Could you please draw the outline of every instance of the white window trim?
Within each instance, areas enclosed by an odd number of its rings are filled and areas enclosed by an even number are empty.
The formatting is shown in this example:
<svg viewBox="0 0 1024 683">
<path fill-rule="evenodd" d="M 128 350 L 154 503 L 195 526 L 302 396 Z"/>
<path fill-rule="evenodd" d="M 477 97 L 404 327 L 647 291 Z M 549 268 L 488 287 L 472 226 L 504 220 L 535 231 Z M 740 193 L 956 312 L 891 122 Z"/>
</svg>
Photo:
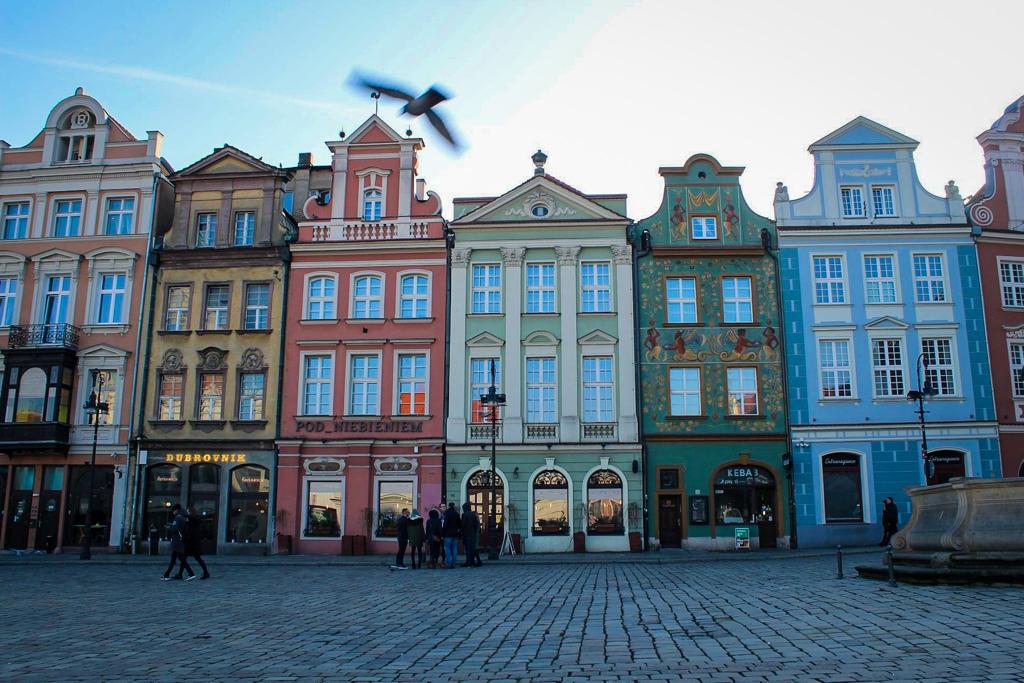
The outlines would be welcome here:
<svg viewBox="0 0 1024 683">
<path fill-rule="evenodd" d="M 47 279 L 52 276 L 70 276 L 70 291 L 68 301 L 68 319 L 65 324 L 76 324 L 75 314 L 78 289 L 79 256 L 62 253 L 51 256 L 41 261 L 35 261 L 34 275 L 35 279 L 34 311 L 31 319 L 35 324 L 44 324 L 45 305 L 47 290 Z"/>
<path fill-rule="evenodd" d="M 725 416 L 728 418 L 749 418 L 762 417 L 764 405 L 760 395 L 761 383 L 760 368 L 756 366 L 745 365 L 727 367 L 725 380 L 726 396 Z M 734 392 L 731 388 L 729 383 L 728 376 L 730 370 L 752 370 L 754 374 L 754 394 L 756 402 L 756 412 L 753 414 L 747 414 L 743 413 L 735 414 L 729 412 L 729 400 L 732 393 L 748 394 L 748 391 L 742 390 Z"/>
<path fill-rule="evenodd" d="M 887 183 L 881 183 L 879 184 L 871 184 L 869 190 L 871 205 L 871 213 L 872 217 L 883 218 L 892 218 L 900 216 L 899 195 L 895 184 Z M 874 189 L 883 189 L 888 188 L 892 194 L 893 213 L 888 214 L 882 213 L 880 214 L 875 212 L 874 201 Z"/>
<path fill-rule="evenodd" d="M 867 202 L 870 198 L 866 196 L 864 184 L 855 184 L 845 183 L 840 185 L 839 190 L 838 205 L 840 217 L 848 219 L 851 218 L 863 218 L 867 217 Z M 845 189 L 859 189 L 861 196 L 861 213 L 854 213 L 846 214 L 843 209 L 842 192 Z M 851 198 L 851 209 L 853 209 L 853 203 Z"/>
<path fill-rule="evenodd" d="M 100 352 L 110 348 L 105 346 L 86 349 L 79 355 L 79 363 L 76 373 L 77 386 L 81 388 L 83 399 L 79 401 L 74 411 L 75 425 L 88 425 L 89 421 L 84 405 L 92 389 L 90 382 L 90 374 L 92 370 L 112 370 L 117 372 L 117 381 L 115 406 L 110 407 L 108 414 L 108 426 L 116 426 L 121 424 L 120 416 L 124 402 L 124 391 L 127 360 L 127 352 L 110 350 L 106 353 Z M 159 412 L 159 382 L 157 388 L 158 397 L 157 408 Z M 184 396 L 182 402 L 182 414 L 184 417 Z"/>
<path fill-rule="evenodd" d="M 134 311 L 132 302 L 134 279 L 138 254 L 119 248 L 102 248 L 86 254 L 88 278 L 88 293 L 85 328 L 90 329 L 94 326 L 98 329 L 119 329 L 126 330 L 132 326 L 134 318 Z M 117 323 L 98 323 L 99 307 L 99 294 L 102 275 L 121 274 L 125 275 L 125 288 L 122 321 Z"/>
<path fill-rule="evenodd" d="M 700 322 L 700 312 L 698 304 L 699 298 L 698 285 L 698 277 L 690 275 L 685 276 L 671 275 L 664 278 L 665 288 L 665 309 L 666 323 L 673 325 L 694 325 Z M 684 298 L 678 299 L 672 299 L 669 294 L 669 287 L 668 282 L 671 280 L 692 280 L 694 283 L 694 296 L 692 302 L 694 304 L 695 314 L 693 322 L 679 321 L 671 321 L 670 316 L 671 305 L 674 301 L 680 304 L 691 303 Z"/>
<path fill-rule="evenodd" d="M 717 218 L 716 216 L 708 215 L 696 215 L 690 217 L 690 235 L 693 240 L 715 240 L 719 239 L 719 228 Z M 697 237 L 694 228 L 694 222 L 698 220 L 702 221 L 706 221 L 709 219 L 714 221 L 714 236 L 706 236 L 706 223 L 701 223 L 704 227 L 705 236 Z"/>
<path fill-rule="evenodd" d="M 110 204 L 111 200 L 118 200 L 133 199 L 133 205 L 129 229 L 128 233 L 117 233 L 117 236 L 126 236 L 136 234 L 136 228 L 137 224 L 136 220 L 140 202 L 139 196 L 133 194 L 110 194 L 103 197 L 102 203 L 103 207 L 102 224 L 97 232 L 100 235 L 109 237 L 116 236 L 106 234 L 108 219 L 111 213 Z M 118 210 L 119 216 L 128 213 L 122 210 Z"/>
<path fill-rule="evenodd" d="M 296 416 L 305 417 L 332 417 L 334 413 L 334 402 L 338 373 L 336 358 L 336 352 L 323 350 L 319 351 L 312 350 L 308 351 L 300 351 L 299 358 L 299 366 L 297 374 L 297 393 Z M 304 413 L 305 383 L 305 359 L 309 356 L 329 356 L 331 360 L 332 374 L 327 415 L 314 415 L 308 416 Z"/>
<path fill-rule="evenodd" d="M 302 478 L 302 505 L 300 535 L 300 540 L 317 541 L 332 541 L 339 544 L 346 534 L 345 519 L 347 496 L 346 479 L 344 475 L 333 477 L 318 475 L 316 476 L 306 476 Z M 341 534 L 336 537 L 306 536 L 305 532 L 307 528 L 308 516 L 308 497 L 309 489 L 307 482 L 318 482 L 337 484 L 340 488 L 342 498 L 339 523 Z"/>
<path fill-rule="evenodd" d="M 603 470 L 609 470 L 614 472 L 619 476 L 622 486 L 622 505 L 623 529 L 622 536 L 626 536 L 630 530 L 630 523 L 628 513 L 630 503 L 629 499 L 628 484 L 627 478 L 623 471 L 614 465 L 603 463 L 593 467 L 585 473 L 580 483 L 582 496 L 581 500 L 584 502 L 584 527 L 582 531 L 586 532 L 587 526 L 587 511 L 589 508 L 589 501 L 587 487 L 588 482 L 590 478 L 596 471 Z M 615 537 L 615 534 L 601 534 L 597 537 Z"/>
<path fill-rule="evenodd" d="M 258 223 L 258 212 L 254 207 L 249 209 L 240 209 L 232 212 L 232 223 L 231 246 L 255 246 L 256 242 L 256 230 Z M 244 214 L 251 214 L 253 218 L 252 225 L 252 241 L 247 244 L 241 245 L 237 244 L 237 231 L 238 227 L 237 223 L 239 216 Z"/>
<path fill-rule="evenodd" d="M 1005 257 L 997 257 L 997 273 L 999 277 L 1000 300 L 1001 308 L 1005 310 L 1017 311 L 1024 310 L 1024 305 L 1018 306 L 1008 305 L 1003 295 L 1002 265 L 1003 263 L 1012 264 L 1020 264 L 1024 269 L 1024 259 Z M 1010 286 L 1018 286 L 1024 289 L 1024 283 Z"/>
<path fill-rule="evenodd" d="M 754 306 L 755 286 L 755 278 L 750 275 L 730 275 L 721 276 L 720 283 L 722 308 L 721 312 L 723 325 L 755 324 L 756 310 Z M 736 297 L 727 300 L 725 293 L 725 280 L 734 280 L 738 281 L 744 279 L 748 280 L 750 287 L 750 294 L 749 298 L 742 298 Z M 731 303 L 739 303 L 746 302 L 750 304 L 750 320 L 744 320 L 726 321 L 726 305 L 727 301 Z"/>
<path fill-rule="evenodd" d="M 23 196 L 13 195 L 4 198 L 0 205 L 0 243 L 33 238 L 33 223 L 35 204 L 35 197 L 32 195 Z M 10 204 L 25 204 L 26 202 L 29 206 L 28 213 L 25 217 L 26 219 L 26 225 L 24 237 L 5 239 L 3 237 L 4 218 L 6 217 L 6 207 Z"/>
<path fill-rule="evenodd" d="M 497 360 L 498 378 L 496 390 L 501 393 L 505 378 L 505 374 L 502 346 L 486 346 L 484 347 L 469 347 L 469 352 L 466 364 L 466 390 L 468 394 L 468 400 L 466 406 L 466 424 L 487 424 L 483 422 L 473 422 L 473 402 L 477 397 L 473 390 L 472 371 L 472 360 L 488 360 L 493 359 Z M 489 365 L 487 377 L 489 382 Z"/>
<path fill-rule="evenodd" d="M 20 316 L 24 294 L 25 270 L 27 262 L 24 256 L 10 252 L 0 252 L 0 278 L 8 279 L 14 279 L 16 284 L 16 290 L 13 302 L 11 325 L 20 325 Z M 0 329 L 7 329 L 6 325 L 0 324 Z"/>
<path fill-rule="evenodd" d="M 933 396 L 930 400 L 951 400 L 964 398 L 963 384 L 961 380 L 961 364 L 958 351 L 956 329 L 928 329 L 919 331 L 919 354 L 923 352 L 923 340 L 928 339 L 944 339 L 950 341 L 950 352 L 955 393 L 951 394 Z M 924 369 L 922 364 L 922 373 Z"/>
<path fill-rule="evenodd" d="M 349 302 L 348 319 L 353 320 L 381 320 L 385 319 L 385 308 L 386 278 L 385 273 L 377 271 L 358 271 L 350 274 L 349 283 Z M 356 300 L 356 282 L 358 278 L 367 277 L 378 277 L 380 280 L 380 293 L 379 297 L 369 296 L 365 297 L 366 301 L 380 300 L 380 317 L 376 318 L 364 317 L 366 318 L 357 318 L 355 314 Z"/>
<path fill-rule="evenodd" d="M 272 308 L 273 288 L 270 282 L 255 280 L 241 283 L 241 312 L 240 329 L 248 331 L 268 330 L 271 329 L 271 324 L 270 313 Z M 258 286 L 263 286 L 267 288 L 267 303 L 265 307 L 261 305 L 250 307 L 248 301 L 249 288 Z M 255 327 L 251 328 L 247 327 L 247 319 L 250 308 L 254 310 L 265 310 L 266 314 L 266 325 L 263 327 Z"/>
<path fill-rule="evenodd" d="M 872 399 L 877 402 L 896 401 L 906 402 L 906 392 L 911 389 L 913 378 L 908 373 L 908 345 L 904 331 L 886 330 L 886 331 L 869 332 L 868 339 L 867 357 L 870 368 L 870 378 Z M 901 363 L 904 391 L 902 395 L 887 395 L 881 396 L 876 393 L 874 377 L 875 369 L 873 354 L 873 345 L 876 340 L 899 340 L 901 348 Z M 893 366 L 884 366 L 888 368 Z"/>
<path fill-rule="evenodd" d="M 557 261 L 544 261 L 542 260 L 525 262 L 522 269 L 523 285 L 522 313 L 534 315 L 537 314 L 557 314 L 559 311 L 559 275 Z M 554 284 L 550 289 L 542 286 L 534 290 L 532 290 L 529 284 L 529 266 L 552 266 L 554 273 Z M 528 311 L 529 292 L 537 291 L 542 293 L 548 291 L 552 291 L 554 295 L 554 306 L 552 311 Z"/>
<path fill-rule="evenodd" d="M 816 481 L 816 495 L 817 499 L 816 520 L 819 525 L 825 525 L 823 458 L 829 455 L 848 454 L 859 456 L 863 518 L 862 524 L 876 524 L 876 519 L 874 497 L 874 492 L 871 475 L 873 471 L 870 454 L 851 448 L 837 448 L 811 454 L 812 464 Z M 849 524 L 837 524 L 837 526 L 856 526 L 856 522 Z"/>
<path fill-rule="evenodd" d="M 705 416 L 703 394 L 703 367 L 696 365 L 671 365 L 668 369 L 668 417 L 677 418 L 693 418 Z M 698 384 L 697 395 L 699 412 L 690 414 L 686 413 L 677 414 L 672 412 L 672 402 L 671 373 L 673 369 L 685 370 L 692 369 L 697 371 Z"/>
<path fill-rule="evenodd" d="M 431 393 L 430 389 L 431 361 L 430 349 L 402 348 L 393 352 L 393 369 L 392 416 L 399 418 L 416 417 L 422 417 L 431 415 L 430 408 Z M 425 356 L 426 368 L 425 385 L 425 394 L 424 413 L 419 414 L 415 413 L 404 415 L 400 413 L 400 369 L 399 360 L 400 356 L 412 356 L 419 355 Z"/>
<path fill-rule="evenodd" d="M 814 336 L 815 358 L 818 386 L 817 399 L 822 402 L 842 402 L 859 401 L 859 396 L 857 380 L 855 344 L 852 335 L 835 332 L 836 333 L 819 333 Z M 851 377 L 851 397 L 824 397 L 823 390 L 821 358 L 819 342 L 823 341 L 835 342 L 844 340 L 848 344 L 849 369 Z"/>
<path fill-rule="evenodd" d="M 346 351 L 346 362 L 343 376 L 345 380 L 343 414 L 347 416 L 366 418 L 382 416 L 384 404 L 383 385 L 384 370 L 382 357 L 384 352 L 378 350 L 361 350 L 357 351 Z M 377 412 L 373 414 L 361 414 L 357 415 L 349 412 L 351 407 L 352 373 L 352 360 L 353 356 L 376 356 L 378 360 L 377 392 L 378 400 Z M 337 369 L 334 373 L 337 377 Z"/>
<path fill-rule="evenodd" d="M 812 306 L 851 306 L 851 296 L 849 284 L 849 269 L 845 252 L 814 252 L 809 254 L 809 265 L 810 299 Z M 843 271 L 842 281 L 845 301 L 841 302 L 830 302 L 821 303 L 817 302 L 816 293 L 816 284 L 819 279 L 815 276 L 814 263 L 815 258 L 836 258 L 837 256 L 840 260 Z M 837 281 L 833 278 L 826 278 L 825 281 L 830 282 Z"/>
<path fill-rule="evenodd" d="M 50 204 L 50 219 L 46 237 L 61 239 L 73 237 L 82 237 L 86 235 L 86 227 L 85 222 L 88 209 L 87 202 L 88 200 L 86 194 L 66 194 L 52 197 Z M 56 236 L 57 210 L 57 206 L 59 202 L 80 200 L 78 234 L 71 236 Z"/>
<path fill-rule="evenodd" d="M 579 312 L 585 314 L 606 314 L 615 312 L 615 298 L 613 294 L 615 289 L 615 284 L 614 267 L 611 261 L 599 259 L 594 260 L 584 259 L 580 259 L 578 266 L 578 271 L 577 284 L 579 288 Z M 608 295 L 608 310 L 594 310 L 590 311 L 584 310 L 583 304 L 585 291 L 593 291 L 595 294 L 595 306 L 597 303 L 597 293 L 607 288 L 595 284 L 590 290 L 586 290 L 583 283 L 583 277 L 584 267 L 588 265 L 606 265 L 608 268 L 608 274 L 609 282 L 607 287 Z M 596 279 L 596 269 L 595 271 L 595 281 Z"/>
<path fill-rule="evenodd" d="M 379 482 L 385 481 L 386 482 L 398 483 L 407 482 L 412 484 L 412 509 L 418 509 L 418 475 L 402 475 L 396 476 L 378 475 L 373 478 L 372 497 L 373 495 L 373 509 L 372 540 L 379 541 L 388 541 L 397 543 L 397 537 L 391 536 L 380 536 L 376 533 L 379 527 L 380 511 L 380 507 Z"/>
<path fill-rule="evenodd" d="M 381 216 L 379 220 L 366 222 L 376 223 L 385 220 L 387 214 L 388 178 L 392 171 L 380 168 L 373 167 L 354 172 L 359 182 L 357 193 L 358 201 L 359 219 L 365 221 L 363 212 L 365 193 L 369 190 L 377 190 L 381 192 Z"/>
<path fill-rule="evenodd" d="M 302 312 L 301 322 L 310 320 L 319 322 L 328 321 L 339 321 L 339 309 L 338 305 L 339 293 L 339 273 L 330 271 L 316 271 L 305 275 L 303 283 Z M 333 317 L 327 318 L 311 318 L 307 317 L 309 313 L 309 306 L 310 300 L 309 289 L 311 280 L 323 277 L 333 279 L 334 283 L 334 293 L 333 297 L 334 311 Z"/>
<path fill-rule="evenodd" d="M 574 496 L 574 485 L 573 480 L 568 471 L 554 463 L 553 458 L 549 461 L 538 467 L 529 475 L 528 483 L 528 537 L 545 538 L 552 538 L 551 534 L 534 534 L 535 518 L 534 494 L 536 477 L 543 471 L 556 471 L 560 473 L 566 478 L 567 486 L 569 539 L 575 531 Z M 563 536 L 555 536 L 555 538 L 566 538 Z M 624 507 L 628 507 L 624 499 Z"/>
<path fill-rule="evenodd" d="M 580 350 L 578 374 L 580 381 L 579 401 L 580 419 L 581 424 L 595 424 L 587 422 L 585 418 L 585 389 L 584 360 L 588 358 L 609 358 L 611 362 L 611 379 L 610 383 L 612 396 L 612 415 L 610 420 L 598 420 L 596 424 L 603 424 L 618 423 L 618 401 L 617 368 L 615 353 L 599 353 L 598 349 L 605 348 L 598 345 L 593 346 L 583 346 Z M 608 383 L 598 382 L 598 385 L 603 385 Z"/>
<path fill-rule="evenodd" d="M 469 297 L 467 311 L 469 315 L 503 315 L 505 309 L 503 292 L 505 285 L 505 278 L 506 274 L 502 262 L 498 261 L 496 262 L 487 261 L 483 262 L 473 262 L 469 264 L 469 293 Z M 473 268 L 477 266 L 497 266 L 499 274 L 499 286 L 497 287 L 498 297 L 498 311 L 491 311 L 477 312 L 473 311 L 473 294 L 477 291 L 490 292 L 495 290 L 489 286 L 485 286 L 483 289 L 477 290 L 473 281 Z"/>
<path fill-rule="evenodd" d="M 433 283 L 432 272 L 425 270 L 406 270 L 397 272 L 395 288 L 395 309 L 394 318 L 402 320 L 422 320 L 431 318 L 433 311 L 432 307 L 433 289 Z M 423 276 L 427 277 L 426 312 L 425 318 L 406 318 L 402 316 L 402 303 L 403 299 L 402 288 L 403 279 L 408 276 Z"/>
<path fill-rule="evenodd" d="M 897 254 L 890 252 L 865 252 L 861 254 L 861 267 L 863 286 L 864 301 L 866 306 L 893 306 L 902 304 L 899 260 Z M 891 258 L 893 266 L 893 281 L 895 301 L 891 302 L 870 302 L 868 299 L 868 279 L 865 259 L 870 258 L 882 258 L 884 257 Z M 885 278 L 879 278 L 879 282 L 884 282 Z"/>
<path fill-rule="evenodd" d="M 950 288 L 949 277 L 949 260 L 946 253 L 942 251 L 916 251 L 911 253 L 910 258 L 910 272 L 913 279 L 913 300 L 915 305 L 920 306 L 947 306 L 952 304 L 952 292 Z M 914 258 L 919 256 L 926 257 L 935 256 L 939 256 L 942 269 L 942 279 L 944 295 L 944 301 L 918 301 L 917 296 L 917 284 L 918 278 L 914 272 Z M 928 276 L 928 280 L 936 280 L 932 276 Z"/>
<path fill-rule="evenodd" d="M 1024 400 L 1024 392 L 1020 393 L 1021 394 L 1014 393 L 1014 386 L 1012 374 L 1013 370 L 1012 353 L 1012 346 L 1016 344 L 1024 347 L 1024 339 L 1006 339 L 1008 368 L 1010 374 L 1010 390 L 1012 399 Z M 1022 360 L 1024 360 L 1024 348 L 1022 348 Z M 1024 368 L 1024 363 L 1022 363 L 1022 368 Z"/>
<path fill-rule="evenodd" d="M 522 369 L 523 389 L 523 424 L 559 425 L 561 414 L 561 384 L 559 375 L 560 367 L 560 358 L 554 346 L 534 346 L 529 348 L 528 354 L 524 356 Z M 555 373 L 554 390 L 555 401 L 554 420 L 550 422 L 529 422 L 529 392 L 530 386 L 528 368 L 529 360 L 542 360 L 544 359 L 553 360 Z M 547 388 L 547 383 L 543 383 L 539 386 Z M 540 411 L 543 415 L 543 404 Z M 582 382 L 580 387 L 582 391 Z"/>
</svg>

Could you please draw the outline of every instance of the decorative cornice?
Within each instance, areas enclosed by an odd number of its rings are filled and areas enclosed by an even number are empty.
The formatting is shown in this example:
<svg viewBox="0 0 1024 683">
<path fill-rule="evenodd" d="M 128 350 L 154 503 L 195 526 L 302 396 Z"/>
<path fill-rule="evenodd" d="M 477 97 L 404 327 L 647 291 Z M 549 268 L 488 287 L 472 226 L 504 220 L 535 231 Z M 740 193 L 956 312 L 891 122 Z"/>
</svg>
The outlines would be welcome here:
<svg viewBox="0 0 1024 683">
<path fill-rule="evenodd" d="M 525 247 L 503 247 L 500 249 L 502 261 L 505 265 L 518 267 L 522 265 L 526 250 Z"/>
<path fill-rule="evenodd" d="M 623 245 L 614 245 L 611 247 L 613 255 L 614 263 L 621 265 L 628 265 L 632 263 L 632 250 L 629 246 Z"/>
<path fill-rule="evenodd" d="M 469 248 L 456 248 L 451 251 L 451 266 L 454 268 L 465 268 L 467 267 L 473 250 Z"/>
<path fill-rule="evenodd" d="M 578 246 L 568 246 L 566 247 L 555 247 L 555 250 L 558 262 L 561 265 L 569 266 L 576 265 L 581 248 Z"/>
</svg>

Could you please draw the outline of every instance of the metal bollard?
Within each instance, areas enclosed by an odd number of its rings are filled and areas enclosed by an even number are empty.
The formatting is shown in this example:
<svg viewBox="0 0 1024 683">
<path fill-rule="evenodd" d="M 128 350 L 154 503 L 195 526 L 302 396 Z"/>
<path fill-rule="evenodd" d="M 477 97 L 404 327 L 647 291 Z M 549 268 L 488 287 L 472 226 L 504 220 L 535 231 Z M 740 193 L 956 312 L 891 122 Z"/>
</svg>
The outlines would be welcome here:
<svg viewBox="0 0 1024 683">
<path fill-rule="evenodd" d="M 843 563 L 842 546 L 837 544 L 837 579 L 844 579 Z"/>
<path fill-rule="evenodd" d="M 892 545 L 890 544 L 887 548 L 888 578 L 889 587 L 897 587 L 897 582 L 895 576 L 893 553 Z"/>
</svg>

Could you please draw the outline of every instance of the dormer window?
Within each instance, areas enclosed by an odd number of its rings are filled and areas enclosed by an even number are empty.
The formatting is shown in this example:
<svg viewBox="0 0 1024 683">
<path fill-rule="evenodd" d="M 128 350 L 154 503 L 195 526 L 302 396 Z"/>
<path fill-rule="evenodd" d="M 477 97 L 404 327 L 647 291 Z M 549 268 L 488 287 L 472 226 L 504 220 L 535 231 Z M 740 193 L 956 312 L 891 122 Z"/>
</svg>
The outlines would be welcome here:
<svg viewBox="0 0 1024 683">
<path fill-rule="evenodd" d="M 364 191 L 363 200 L 363 220 L 370 221 L 379 221 L 381 217 L 382 211 L 383 196 L 381 190 L 372 189 Z"/>
<path fill-rule="evenodd" d="M 843 217 L 862 217 L 866 214 L 864 212 L 863 191 L 862 186 L 845 186 L 841 188 L 841 207 Z"/>
<path fill-rule="evenodd" d="M 58 138 L 54 162 L 59 163 L 79 163 L 91 160 L 93 156 L 95 139 L 91 129 L 95 126 L 95 122 L 92 113 L 84 109 L 78 109 L 69 113 L 60 127 L 62 132 Z"/>
</svg>

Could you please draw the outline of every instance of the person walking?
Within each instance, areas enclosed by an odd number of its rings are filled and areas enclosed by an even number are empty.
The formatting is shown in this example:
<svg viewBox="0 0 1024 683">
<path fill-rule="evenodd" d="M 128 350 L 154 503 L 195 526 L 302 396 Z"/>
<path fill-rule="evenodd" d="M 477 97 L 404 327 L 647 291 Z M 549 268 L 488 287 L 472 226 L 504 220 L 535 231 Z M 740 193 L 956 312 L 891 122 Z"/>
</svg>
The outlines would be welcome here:
<svg viewBox="0 0 1024 683">
<path fill-rule="evenodd" d="M 479 556 L 478 547 L 480 528 L 479 516 L 471 509 L 471 505 L 467 502 L 463 504 L 463 513 L 460 521 L 461 525 L 462 535 L 466 558 L 464 567 L 482 566 Z"/>
<path fill-rule="evenodd" d="M 449 502 L 448 507 L 443 518 L 442 536 L 444 540 L 445 560 L 445 566 L 448 568 L 455 568 L 458 556 L 458 544 L 461 534 L 461 522 L 460 517 L 454 502 Z"/>
<path fill-rule="evenodd" d="M 194 558 L 202 570 L 202 575 L 200 579 L 205 580 L 210 578 L 210 573 L 201 555 L 202 549 L 202 530 L 201 519 L 198 513 L 195 509 L 188 510 L 188 519 L 186 536 L 185 541 L 185 553 L 186 557 Z"/>
<path fill-rule="evenodd" d="M 899 515 L 899 511 L 892 497 L 887 497 L 883 502 L 882 524 L 884 534 L 880 546 L 887 546 L 890 542 L 893 535 L 898 531 Z"/>
<path fill-rule="evenodd" d="M 187 571 L 189 575 L 186 581 L 197 578 L 194 572 L 187 562 L 185 543 L 188 520 L 183 513 L 181 504 L 174 504 L 171 510 L 174 517 L 170 527 L 171 555 L 169 563 L 163 575 L 162 580 L 166 581 L 171 579 L 170 573 L 176 563 L 180 562 L 179 570 L 175 578 L 181 579 L 183 570 Z"/>
<path fill-rule="evenodd" d="M 419 515 L 418 511 L 414 509 L 408 523 L 407 532 L 411 553 L 412 569 L 422 568 L 423 560 L 424 525 L 423 518 Z"/>
<path fill-rule="evenodd" d="M 408 531 L 409 523 L 409 510 L 403 508 L 396 525 L 398 545 L 398 549 L 395 566 L 396 568 L 405 569 L 404 560 L 405 554 L 409 541 Z"/>
<path fill-rule="evenodd" d="M 430 556 L 430 566 L 433 570 L 437 568 L 442 546 L 442 528 L 441 515 L 436 507 L 429 510 L 429 517 L 426 523 L 425 532 L 426 537 L 429 544 Z"/>
</svg>

